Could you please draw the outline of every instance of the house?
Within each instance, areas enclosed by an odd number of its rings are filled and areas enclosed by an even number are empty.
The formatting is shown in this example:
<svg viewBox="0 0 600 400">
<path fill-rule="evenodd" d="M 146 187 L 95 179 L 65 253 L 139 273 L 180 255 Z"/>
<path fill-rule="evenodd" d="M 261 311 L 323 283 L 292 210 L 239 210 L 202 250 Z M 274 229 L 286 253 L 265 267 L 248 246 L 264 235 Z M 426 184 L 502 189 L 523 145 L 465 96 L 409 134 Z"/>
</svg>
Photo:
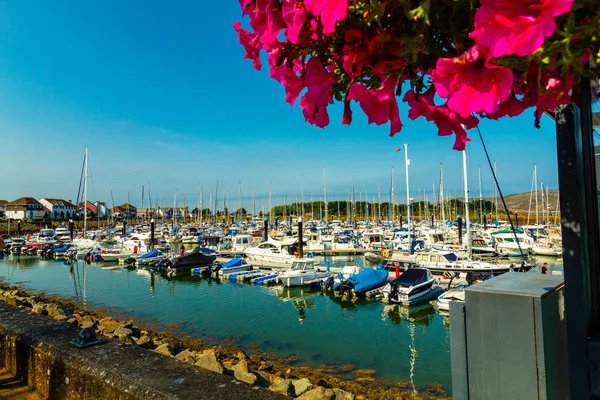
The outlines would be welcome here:
<svg viewBox="0 0 600 400">
<path fill-rule="evenodd" d="M 0 200 L 0 216 L 3 216 L 5 212 L 5 205 L 9 202 L 5 200 Z"/>
<path fill-rule="evenodd" d="M 49 218 L 59 220 L 64 220 L 69 219 L 75 217 L 76 213 L 76 209 L 75 205 L 68 201 L 60 199 L 43 198 L 39 201 L 49 213 Z"/>
<path fill-rule="evenodd" d="M 39 201 L 31 197 L 21 197 L 5 205 L 6 214 L 7 218 L 12 219 L 24 220 L 28 219 L 33 220 L 40 220 L 45 218 L 49 213 Z"/>
<path fill-rule="evenodd" d="M 155 216 L 156 212 L 154 208 L 139 208 L 137 211 L 137 213 L 138 217 L 143 218 L 152 218 Z"/>
<path fill-rule="evenodd" d="M 95 206 L 97 210 L 98 216 L 101 218 L 109 218 L 111 214 L 105 202 L 95 201 Z"/>
<path fill-rule="evenodd" d="M 159 207 L 156 213 L 158 217 L 169 219 L 176 218 L 178 219 L 183 217 L 184 215 L 189 216 L 189 209 L 186 205 L 186 207 L 170 208 L 172 207 Z"/>
<path fill-rule="evenodd" d="M 125 204 L 111 208 L 110 211 L 114 217 L 122 217 L 133 218 L 137 216 L 137 208 L 127 203 L 125 203 Z"/>
<path fill-rule="evenodd" d="M 96 218 L 98 213 L 97 207 L 94 204 L 89 201 L 87 201 L 84 203 L 82 202 L 77 205 L 77 213 L 78 217 L 83 218 L 84 214 L 84 211 L 86 211 L 87 219 Z"/>
</svg>

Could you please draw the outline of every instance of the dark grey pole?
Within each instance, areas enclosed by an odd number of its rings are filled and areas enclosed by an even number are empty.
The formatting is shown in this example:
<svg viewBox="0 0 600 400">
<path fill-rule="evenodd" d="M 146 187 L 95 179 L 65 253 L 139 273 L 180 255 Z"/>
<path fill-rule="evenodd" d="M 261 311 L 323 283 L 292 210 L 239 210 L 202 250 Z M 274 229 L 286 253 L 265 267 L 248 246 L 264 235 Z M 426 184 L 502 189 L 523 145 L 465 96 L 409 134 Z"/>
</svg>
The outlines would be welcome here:
<svg viewBox="0 0 600 400">
<path fill-rule="evenodd" d="M 302 218 L 298 218 L 298 256 L 299 258 L 303 258 L 303 225 Z"/>
<path fill-rule="evenodd" d="M 458 244 L 461 245 L 462 245 L 462 217 L 459 213 L 457 217 L 458 227 Z"/>
<path fill-rule="evenodd" d="M 151 221 L 151 248 L 154 249 L 155 239 L 155 223 L 153 218 Z"/>
<path fill-rule="evenodd" d="M 266 241 L 268 240 L 268 235 L 269 221 L 267 217 L 265 217 L 264 220 L 264 227 L 263 240 Z"/>
</svg>

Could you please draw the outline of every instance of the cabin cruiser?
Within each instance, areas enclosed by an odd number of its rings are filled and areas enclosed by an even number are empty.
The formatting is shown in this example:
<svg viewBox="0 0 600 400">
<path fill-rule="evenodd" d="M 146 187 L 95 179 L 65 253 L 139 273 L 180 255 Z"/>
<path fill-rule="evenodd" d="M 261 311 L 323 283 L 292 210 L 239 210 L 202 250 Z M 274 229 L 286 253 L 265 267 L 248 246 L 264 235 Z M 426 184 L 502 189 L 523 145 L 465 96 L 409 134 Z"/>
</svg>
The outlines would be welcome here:
<svg viewBox="0 0 600 400">
<path fill-rule="evenodd" d="M 502 256 L 513 257 L 519 257 L 523 255 L 529 255 L 532 251 L 533 246 L 530 244 L 531 240 L 527 235 L 519 231 L 515 232 L 511 230 L 500 230 L 492 233 L 492 244 L 498 254 Z"/>
<path fill-rule="evenodd" d="M 288 268 L 292 266 L 293 261 L 297 259 L 295 255 L 298 249 L 298 239 L 296 238 L 277 240 L 270 239 L 254 247 L 250 247 L 244 250 L 244 254 L 250 263 L 269 268 Z"/>
<path fill-rule="evenodd" d="M 403 272 L 400 276 L 389 283 L 383 289 L 383 302 L 397 303 L 405 305 L 412 305 L 426 300 L 431 294 L 436 279 L 426 268 L 411 268 Z"/>
<path fill-rule="evenodd" d="M 537 255 L 543 256 L 558 257 L 562 257 L 562 247 L 560 244 L 556 244 L 549 240 L 545 242 L 540 241 L 536 242 L 532 245 L 532 254 Z"/>
<path fill-rule="evenodd" d="M 455 301 L 464 303 L 465 299 L 465 286 L 460 286 L 449 290 L 437 297 L 436 305 L 439 311 L 449 312 L 450 302 Z"/>
<path fill-rule="evenodd" d="M 419 267 L 429 269 L 432 274 L 437 275 L 441 275 L 445 272 L 482 274 L 493 275 L 500 274 L 510 271 L 509 265 L 479 261 L 474 261 L 466 259 L 461 259 L 456 252 L 446 251 L 426 251 L 408 255 L 404 254 L 396 257 L 392 257 L 390 261 L 397 262 L 402 270 L 410 268 L 416 263 Z"/>
<path fill-rule="evenodd" d="M 354 244 L 351 237 L 349 235 L 343 234 L 340 233 L 335 235 L 333 240 L 332 249 L 335 250 L 351 250 L 355 248 Z"/>
<path fill-rule="evenodd" d="M 383 235 L 381 232 L 363 232 L 362 236 L 359 242 L 360 246 L 365 249 L 380 249 L 385 246 Z"/>
<path fill-rule="evenodd" d="M 252 235 L 246 234 L 239 234 L 233 236 L 231 240 L 231 251 L 234 253 L 242 253 L 248 248 L 252 246 L 254 242 Z"/>
<path fill-rule="evenodd" d="M 308 285 L 321 281 L 332 275 L 331 273 L 325 270 L 320 269 L 314 265 L 314 259 L 310 258 L 303 258 L 294 260 L 290 269 L 281 272 L 278 276 L 278 281 L 287 287 Z"/>
<path fill-rule="evenodd" d="M 55 241 L 55 231 L 52 229 L 41 229 L 40 233 L 38 235 L 38 243 L 54 243 Z"/>
<path fill-rule="evenodd" d="M 253 266 L 241 258 L 234 258 L 221 265 L 216 267 L 212 272 L 218 276 L 222 276 L 228 274 L 251 270 Z"/>
</svg>

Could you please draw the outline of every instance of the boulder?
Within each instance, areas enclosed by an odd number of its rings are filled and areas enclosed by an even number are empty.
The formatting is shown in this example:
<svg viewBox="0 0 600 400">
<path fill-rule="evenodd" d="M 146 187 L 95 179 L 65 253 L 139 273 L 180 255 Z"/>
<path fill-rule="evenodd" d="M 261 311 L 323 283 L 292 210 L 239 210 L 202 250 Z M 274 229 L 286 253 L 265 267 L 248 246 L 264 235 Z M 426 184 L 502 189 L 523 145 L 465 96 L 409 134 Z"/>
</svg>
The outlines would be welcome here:
<svg viewBox="0 0 600 400">
<path fill-rule="evenodd" d="M 110 317 L 106 317 L 99 320 L 98 323 L 105 326 L 111 324 L 118 324 L 118 322 L 114 320 Z"/>
<path fill-rule="evenodd" d="M 66 322 L 75 326 L 79 326 L 79 319 L 78 321 L 77 317 L 72 316 L 68 318 Z"/>
<path fill-rule="evenodd" d="M 22 302 L 21 302 L 14 297 L 10 296 L 12 297 L 6 297 L 5 300 L 6 303 L 15 307 L 18 307 L 22 305 Z"/>
<path fill-rule="evenodd" d="M 63 315 L 67 316 L 67 317 L 72 315 L 71 311 L 65 307 L 59 305 L 53 304 L 49 304 L 45 306 L 48 313 L 47 315 L 53 318 L 57 315 Z"/>
<path fill-rule="evenodd" d="M 308 379 L 304 378 L 292 382 L 295 390 L 295 394 L 296 396 L 300 396 L 305 393 L 309 391 L 314 389 L 314 385 Z"/>
<path fill-rule="evenodd" d="M 269 387 L 269 390 L 275 392 L 282 394 L 286 396 L 294 396 L 295 392 L 294 389 L 294 385 L 293 385 L 291 380 L 287 379 L 283 379 Z"/>
<path fill-rule="evenodd" d="M 84 315 L 79 318 L 80 324 L 89 324 L 89 326 L 91 326 L 96 322 L 94 318 L 88 315 Z"/>
<path fill-rule="evenodd" d="M 193 351 L 187 349 L 178 353 L 175 357 L 176 359 L 193 364 L 196 360 L 197 354 Z"/>
<path fill-rule="evenodd" d="M 103 334 L 108 336 L 114 334 L 114 332 L 118 330 L 121 326 L 115 323 L 110 323 L 112 324 L 100 324 L 98 328 Z"/>
<path fill-rule="evenodd" d="M 174 354 L 172 347 L 167 343 L 166 343 L 157 347 L 154 351 L 169 356 L 173 356 Z"/>
<path fill-rule="evenodd" d="M 43 304 L 38 303 L 38 304 L 35 305 L 32 310 L 35 314 L 36 313 L 43 315 L 48 315 L 48 312 Z"/>
<path fill-rule="evenodd" d="M 119 340 L 124 341 L 129 337 L 130 337 L 133 332 L 132 330 L 127 328 L 121 327 L 120 327 L 113 332 L 113 337 L 117 337 Z"/>
<path fill-rule="evenodd" d="M 197 355 L 196 361 L 194 365 L 204 368 L 208 370 L 222 374 L 224 371 L 224 369 L 217 359 L 214 350 L 210 349 Z"/>
<path fill-rule="evenodd" d="M 343 389 L 334 388 L 333 390 L 335 394 L 335 400 L 355 400 L 356 396 L 353 394 L 349 392 L 342 390 Z"/>
<path fill-rule="evenodd" d="M 233 366 L 232 370 L 235 378 L 241 381 L 246 383 L 253 384 L 257 381 L 257 376 L 252 373 L 248 370 L 248 365 L 246 360 L 242 359 L 237 364 Z"/>
<path fill-rule="evenodd" d="M 332 400 L 336 399 L 336 393 L 331 389 L 327 389 L 318 385 L 316 388 L 309 391 L 298 397 L 298 400 Z"/>
<path fill-rule="evenodd" d="M 144 335 L 140 337 L 136 342 L 137 345 L 143 348 L 150 348 L 154 347 L 154 343 L 152 341 L 147 335 Z"/>
<path fill-rule="evenodd" d="M 254 384 L 262 387 L 267 388 L 272 385 L 271 384 L 270 374 L 266 372 L 262 371 L 251 371 L 256 375 L 257 379 L 257 380 Z"/>
<path fill-rule="evenodd" d="M 67 321 L 68 317 L 64 315 L 57 315 L 53 317 L 54 320 L 62 322 Z"/>
</svg>

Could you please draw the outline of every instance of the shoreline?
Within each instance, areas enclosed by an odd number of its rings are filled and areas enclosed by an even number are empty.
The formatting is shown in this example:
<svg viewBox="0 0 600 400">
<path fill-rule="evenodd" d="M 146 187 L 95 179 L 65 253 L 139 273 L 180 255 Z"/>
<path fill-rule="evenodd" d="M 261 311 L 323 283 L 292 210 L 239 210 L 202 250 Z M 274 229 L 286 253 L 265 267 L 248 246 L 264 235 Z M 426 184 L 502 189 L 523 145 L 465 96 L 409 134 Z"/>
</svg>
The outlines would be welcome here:
<svg viewBox="0 0 600 400">
<path fill-rule="evenodd" d="M 94 327 L 98 334 L 110 339 L 116 339 L 170 356 L 183 361 L 233 376 L 239 380 L 269 388 L 274 391 L 283 390 L 287 395 L 297 382 L 305 389 L 310 386 L 314 390 L 334 390 L 345 398 L 392 400 L 414 398 L 411 382 L 388 382 L 371 376 L 377 371 L 371 370 L 354 370 L 354 366 L 337 364 L 314 367 L 292 365 L 294 360 L 293 356 L 286 358 L 262 351 L 257 343 L 243 347 L 233 338 L 218 339 L 198 338 L 180 330 L 180 325 L 176 324 L 163 327 L 154 322 L 128 316 L 126 311 L 115 314 L 116 310 L 106 307 L 80 304 L 73 298 L 65 298 L 57 295 L 38 292 L 19 286 L 11 286 L 0 280 L 0 301 L 44 315 L 59 321 L 63 321 L 81 327 Z M 417 397 L 425 400 L 449 398 L 438 383 L 418 388 Z M 342 379 L 339 374 L 352 375 L 352 380 Z"/>
</svg>

